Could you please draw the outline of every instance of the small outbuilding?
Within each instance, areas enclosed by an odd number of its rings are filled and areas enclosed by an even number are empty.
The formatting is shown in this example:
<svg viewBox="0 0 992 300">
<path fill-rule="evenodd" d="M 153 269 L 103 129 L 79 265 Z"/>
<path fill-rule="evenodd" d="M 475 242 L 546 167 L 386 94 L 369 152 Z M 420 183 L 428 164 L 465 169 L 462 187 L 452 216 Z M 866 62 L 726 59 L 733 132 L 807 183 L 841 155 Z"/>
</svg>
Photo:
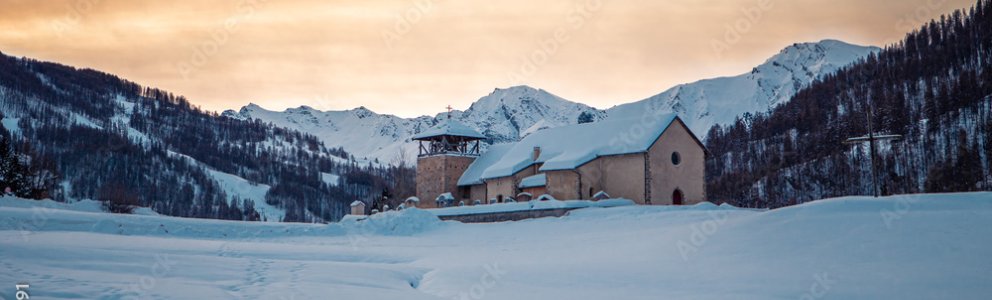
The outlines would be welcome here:
<svg viewBox="0 0 992 300">
<path fill-rule="evenodd" d="M 363 202 L 359 201 L 355 200 L 357 201 L 352 202 L 350 206 L 351 208 L 351 215 L 366 215 L 366 204 Z"/>
</svg>

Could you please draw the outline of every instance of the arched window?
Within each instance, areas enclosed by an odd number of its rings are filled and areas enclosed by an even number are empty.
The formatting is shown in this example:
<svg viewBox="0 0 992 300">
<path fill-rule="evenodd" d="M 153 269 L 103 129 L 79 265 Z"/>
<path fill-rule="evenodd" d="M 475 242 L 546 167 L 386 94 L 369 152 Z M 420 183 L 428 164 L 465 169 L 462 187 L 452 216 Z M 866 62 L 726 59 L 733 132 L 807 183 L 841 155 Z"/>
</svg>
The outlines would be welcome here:
<svg viewBox="0 0 992 300">
<path fill-rule="evenodd" d="M 674 165 L 679 165 L 681 162 L 681 157 L 679 152 L 673 152 L 671 156 L 671 160 L 673 164 Z"/>
<path fill-rule="evenodd" d="M 672 199 L 672 204 L 675 205 L 682 205 L 684 201 L 684 196 L 683 192 L 679 189 L 677 189 L 673 192 Z"/>
</svg>

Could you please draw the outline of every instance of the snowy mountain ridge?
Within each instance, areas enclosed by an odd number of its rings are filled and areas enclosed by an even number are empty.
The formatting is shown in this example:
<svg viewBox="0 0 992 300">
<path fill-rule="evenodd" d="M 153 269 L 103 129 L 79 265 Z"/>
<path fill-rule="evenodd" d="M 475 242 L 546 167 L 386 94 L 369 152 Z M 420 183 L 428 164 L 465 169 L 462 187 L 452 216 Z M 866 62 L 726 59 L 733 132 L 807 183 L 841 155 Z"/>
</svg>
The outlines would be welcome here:
<svg viewBox="0 0 992 300">
<path fill-rule="evenodd" d="M 417 154 L 417 145 L 409 139 L 415 134 L 427 130 L 449 115 L 442 112 L 433 117 L 402 118 L 392 115 L 375 113 L 363 107 L 341 111 L 322 111 L 305 106 L 279 112 L 267 110 L 255 104 L 250 104 L 236 112 L 232 110 L 224 112 L 224 116 L 240 119 L 258 119 L 280 126 L 312 134 L 322 139 L 329 148 L 342 147 L 347 151 L 384 164 L 413 163 Z M 569 101 L 545 91 L 526 86 L 517 86 L 504 89 L 497 89 L 476 101 L 466 111 L 452 110 L 451 117 L 476 129 L 488 137 L 494 143 L 515 141 L 530 128 L 537 124 L 541 128 L 553 127 L 576 123 L 580 114 L 587 113 L 597 120 L 605 117 L 605 112 L 582 104 Z"/>
<path fill-rule="evenodd" d="M 789 46 L 749 72 L 738 76 L 709 79 L 679 85 L 646 99 L 602 110 L 562 98 L 542 89 L 525 86 L 497 89 L 476 101 L 465 111 L 451 111 L 451 117 L 472 127 L 490 138 L 489 143 L 513 142 L 537 130 L 578 123 L 580 116 L 592 121 L 618 117 L 638 117 L 644 114 L 678 113 L 702 139 L 714 124 L 728 124 L 744 113 L 765 111 L 788 100 L 800 89 L 808 85 L 821 76 L 835 72 L 841 68 L 880 50 L 875 47 L 857 46 L 834 40 L 825 40 L 814 43 L 800 43 Z M 256 119 L 315 135 L 329 147 L 343 147 L 346 151 L 388 164 L 411 163 L 415 162 L 417 146 L 409 137 L 438 123 L 448 113 L 440 113 L 433 117 L 402 118 L 392 115 L 375 113 L 363 107 L 342 111 L 322 111 L 304 106 L 279 112 L 267 110 L 251 103 L 236 112 L 232 110 L 224 112 L 225 116 L 242 119 Z"/>
<path fill-rule="evenodd" d="M 609 116 L 636 116 L 648 113 L 678 113 L 695 133 L 704 139 L 709 129 L 715 124 L 729 124 L 746 112 L 764 112 L 790 100 L 798 91 L 822 76 L 834 73 L 843 67 L 880 50 L 876 47 L 857 46 L 834 40 L 825 40 L 815 43 L 800 43 L 791 45 L 747 73 L 736 76 L 707 79 L 691 83 L 678 85 L 661 93 L 643 100 L 614 107 L 608 110 Z"/>
<path fill-rule="evenodd" d="M 285 127 L 309 133 L 319 137 L 331 148 L 342 147 L 358 155 L 365 154 L 362 158 L 375 159 L 384 164 L 397 164 L 403 161 L 409 162 L 416 154 L 416 147 L 411 143 L 401 143 L 408 140 L 413 134 L 428 129 L 433 125 L 432 118 L 426 116 L 408 119 L 401 118 L 393 115 L 377 114 L 363 107 L 342 111 L 322 111 L 306 106 L 288 109 L 282 112 L 278 112 L 267 110 L 255 104 L 249 104 L 238 112 L 230 111 L 223 112 L 224 116 L 240 119 L 260 119 L 280 127 Z"/>
</svg>

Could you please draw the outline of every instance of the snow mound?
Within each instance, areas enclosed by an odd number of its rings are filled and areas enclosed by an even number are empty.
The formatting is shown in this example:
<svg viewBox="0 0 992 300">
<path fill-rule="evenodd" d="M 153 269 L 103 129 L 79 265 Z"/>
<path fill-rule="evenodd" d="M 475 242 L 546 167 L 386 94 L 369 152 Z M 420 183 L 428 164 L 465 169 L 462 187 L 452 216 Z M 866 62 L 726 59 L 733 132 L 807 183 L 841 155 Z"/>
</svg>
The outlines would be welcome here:
<svg viewBox="0 0 992 300">
<path fill-rule="evenodd" d="M 433 214 L 423 210 L 415 208 L 410 208 L 397 211 L 390 211 L 373 215 L 368 217 L 362 218 L 349 217 L 344 219 L 339 223 L 330 225 L 341 226 L 346 232 L 351 233 L 358 232 L 362 234 L 393 236 L 409 236 L 437 229 L 445 224 L 438 217 Z"/>
<path fill-rule="evenodd" d="M 53 209 L 82 212 L 104 213 L 105 212 L 100 201 L 86 199 L 68 203 L 54 201 L 49 199 L 39 200 L 33 200 L 7 196 L 2 196 L 0 199 L 0 207 L 27 208 L 35 210 L 40 209 Z M 133 214 L 138 215 L 157 215 L 159 214 L 146 207 L 139 207 L 134 210 Z"/>
</svg>

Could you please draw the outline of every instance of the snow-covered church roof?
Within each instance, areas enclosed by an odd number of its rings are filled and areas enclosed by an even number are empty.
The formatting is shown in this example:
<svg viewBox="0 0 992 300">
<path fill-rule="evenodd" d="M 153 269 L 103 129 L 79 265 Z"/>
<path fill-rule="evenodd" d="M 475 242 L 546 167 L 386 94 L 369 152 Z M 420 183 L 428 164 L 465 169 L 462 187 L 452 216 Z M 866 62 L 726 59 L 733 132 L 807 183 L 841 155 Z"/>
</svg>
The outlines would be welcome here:
<svg viewBox="0 0 992 300">
<path fill-rule="evenodd" d="M 418 134 L 414 135 L 411 139 L 416 140 L 423 140 L 432 137 L 449 135 L 447 136 L 458 136 L 479 139 L 485 139 L 486 137 L 470 127 L 457 121 L 450 119 L 446 119 L 434 127 Z"/>
<path fill-rule="evenodd" d="M 638 153 L 645 152 L 678 117 L 674 114 L 661 114 L 634 118 L 613 118 L 601 121 L 546 129 L 538 131 L 513 144 L 495 145 L 474 162 L 458 181 L 461 186 L 482 183 L 482 180 L 510 176 L 533 164 L 544 163 L 539 171 L 567 170 L 574 169 L 598 157 L 623 154 Z M 540 147 L 540 154 L 535 161 L 533 157 L 535 147 Z"/>
<path fill-rule="evenodd" d="M 494 164 L 502 158 L 506 152 L 513 148 L 515 144 L 510 143 L 509 143 L 491 145 L 484 154 L 477 158 L 466 170 L 460 178 L 458 182 L 458 186 L 464 186 L 482 184 L 482 173 L 489 167 Z"/>
</svg>

